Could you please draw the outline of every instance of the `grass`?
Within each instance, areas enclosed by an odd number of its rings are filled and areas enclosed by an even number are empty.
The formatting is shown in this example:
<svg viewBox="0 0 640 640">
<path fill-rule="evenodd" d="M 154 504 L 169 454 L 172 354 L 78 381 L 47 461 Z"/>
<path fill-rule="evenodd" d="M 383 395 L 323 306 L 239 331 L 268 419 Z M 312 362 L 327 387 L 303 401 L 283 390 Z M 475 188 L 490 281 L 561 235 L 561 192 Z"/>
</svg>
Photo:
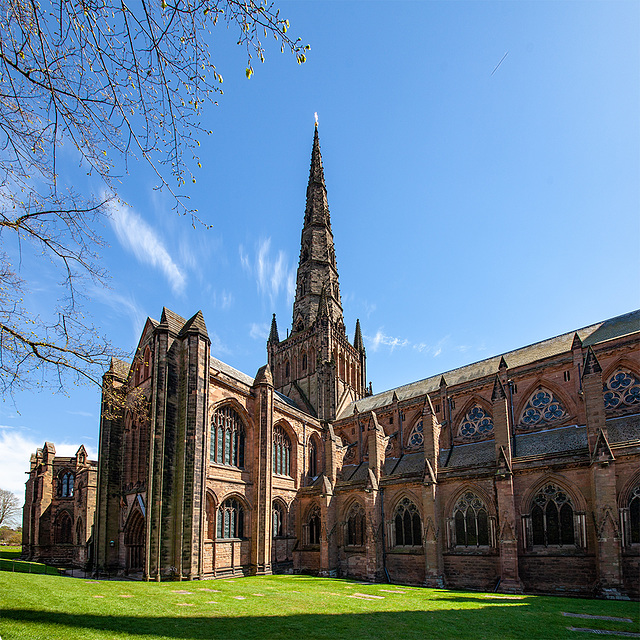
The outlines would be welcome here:
<svg viewBox="0 0 640 640">
<path fill-rule="evenodd" d="M 5 571 L 21 573 L 43 574 L 59 576 L 62 572 L 58 568 L 46 565 L 42 563 L 21 561 L 19 557 L 22 551 L 21 546 L 7 546 L 5 547 L 0 547 L 0 571 Z"/>
<path fill-rule="evenodd" d="M 638 603 L 533 596 L 509 597 L 489 594 L 360 583 L 345 580 L 295 576 L 248 577 L 231 580 L 151 583 L 118 581 L 98 581 L 60 577 L 0 572 L 0 637 L 4 640 L 129 639 L 142 640 L 255 639 L 350 639 L 403 640 L 412 638 L 465 639 L 481 640 L 589 638 L 583 634 L 567 630 L 568 626 L 640 632 Z M 632 623 L 563 617 L 562 612 L 569 612 L 632 618 Z"/>
</svg>

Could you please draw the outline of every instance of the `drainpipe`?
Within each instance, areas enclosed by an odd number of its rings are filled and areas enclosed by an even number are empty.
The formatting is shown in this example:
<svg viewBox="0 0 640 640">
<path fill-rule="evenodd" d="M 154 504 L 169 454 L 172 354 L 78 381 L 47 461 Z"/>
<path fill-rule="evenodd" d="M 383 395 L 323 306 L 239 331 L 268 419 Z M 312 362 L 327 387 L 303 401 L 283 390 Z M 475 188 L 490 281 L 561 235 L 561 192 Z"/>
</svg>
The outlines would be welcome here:
<svg viewBox="0 0 640 640">
<path fill-rule="evenodd" d="M 381 515 L 382 523 L 381 521 L 382 531 L 382 557 L 383 567 L 384 573 L 388 583 L 391 583 L 389 574 L 386 565 L 386 554 L 385 527 L 384 504 L 384 491 L 383 486 L 379 488 L 380 493 Z"/>
<path fill-rule="evenodd" d="M 509 390 L 510 421 L 510 425 L 512 446 L 512 457 L 516 457 L 516 448 L 515 425 L 514 420 L 513 397 L 513 388 L 514 384 L 512 380 L 508 379 L 507 383 Z"/>
</svg>

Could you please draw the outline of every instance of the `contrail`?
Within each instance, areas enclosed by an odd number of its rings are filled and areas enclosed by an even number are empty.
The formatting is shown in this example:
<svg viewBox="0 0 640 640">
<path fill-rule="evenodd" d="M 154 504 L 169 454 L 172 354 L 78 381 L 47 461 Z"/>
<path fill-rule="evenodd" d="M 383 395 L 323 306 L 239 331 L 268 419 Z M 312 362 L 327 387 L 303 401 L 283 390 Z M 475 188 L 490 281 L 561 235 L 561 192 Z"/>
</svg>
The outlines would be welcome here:
<svg viewBox="0 0 640 640">
<path fill-rule="evenodd" d="M 491 74 L 492 77 L 494 74 L 500 66 L 508 54 L 508 51 L 507 51 L 494 69 Z"/>
</svg>

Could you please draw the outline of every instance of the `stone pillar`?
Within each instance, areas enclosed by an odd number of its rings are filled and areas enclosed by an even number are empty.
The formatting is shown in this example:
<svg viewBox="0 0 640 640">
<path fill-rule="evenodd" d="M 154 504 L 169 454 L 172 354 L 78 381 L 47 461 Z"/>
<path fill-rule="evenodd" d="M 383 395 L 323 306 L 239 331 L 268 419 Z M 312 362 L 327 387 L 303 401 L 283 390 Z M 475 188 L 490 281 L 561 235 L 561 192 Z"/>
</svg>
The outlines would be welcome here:
<svg viewBox="0 0 640 640">
<path fill-rule="evenodd" d="M 522 584 L 519 578 L 518 561 L 518 545 L 516 533 L 516 513 L 514 497 L 510 439 L 509 414 L 506 393 L 499 375 L 496 375 L 492 396 L 494 431 L 496 458 L 496 470 L 494 479 L 498 516 L 498 546 L 500 557 L 500 584 L 498 590 L 507 593 L 522 593 Z"/>
<path fill-rule="evenodd" d="M 432 403 L 428 395 L 426 395 L 422 413 L 423 419 L 423 448 L 425 463 L 422 492 L 423 514 L 423 541 L 425 565 L 425 579 L 424 586 L 444 588 L 443 571 L 442 542 L 442 533 L 439 524 L 442 520 L 439 511 L 439 499 L 437 481 L 439 448 L 440 428 Z"/>
<path fill-rule="evenodd" d="M 597 591 L 603 597 L 617 599 L 624 596 L 621 566 L 621 537 L 618 522 L 615 459 L 608 442 L 603 392 L 602 370 L 592 348 L 589 347 L 585 359 L 582 379 L 587 426 L 587 433 L 591 458 L 591 483 L 593 503 L 593 515 L 596 529 Z"/>
<path fill-rule="evenodd" d="M 366 519 L 366 564 L 367 580 L 374 581 L 382 578 L 383 568 L 383 563 L 382 559 L 383 551 L 381 506 L 382 494 L 378 485 L 382 477 L 385 459 L 385 452 L 388 440 L 383 428 L 379 423 L 375 412 L 371 412 L 368 428 L 368 467 L 368 478 L 365 488 L 364 503 Z"/>
<path fill-rule="evenodd" d="M 271 574 L 272 514 L 272 454 L 273 432 L 273 397 L 274 393 L 273 382 L 270 367 L 266 364 L 257 373 L 254 384 L 254 389 L 257 396 L 257 407 L 258 413 L 256 417 L 257 429 L 254 461 L 256 489 L 252 527 L 251 554 L 251 572 L 255 575 Z"/>
</svg>

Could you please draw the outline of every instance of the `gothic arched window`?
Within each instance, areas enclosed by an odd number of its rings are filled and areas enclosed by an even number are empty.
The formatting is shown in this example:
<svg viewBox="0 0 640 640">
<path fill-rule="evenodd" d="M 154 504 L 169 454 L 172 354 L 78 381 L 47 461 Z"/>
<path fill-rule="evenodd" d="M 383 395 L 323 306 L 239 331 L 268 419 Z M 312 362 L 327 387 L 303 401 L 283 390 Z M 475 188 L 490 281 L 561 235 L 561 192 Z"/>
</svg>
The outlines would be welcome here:
<svg viewBox="0 0 640 640">
<path fill-rule="evenodd" d="M 535 428 L 543 426 L 558 424 L 568 417 L 568 413 L 560 400 L 549 390 L 539 387 L 530 397 L 520 417 L 519 426 L 525 428 Z"/>
<path fill-rule="evenodd" d="M 286 361 L 285 366 L 285 381 L 289 381 L 288 380 L 290 376 L 290 366 L 289 361 Z"/>
<path fill-rule="evenodd" d="M 407 498 L 403 498 L 399 503 L 396 509 L 394 521 L 395 531 L 395 542 L 396 546 L 417 546 L 422 544 L 421 527 L 421 522 L 419 513 L 415 504 Z"/>
<path fill-rule="evenodd" d="M 72 519 L 67 511 L 62 511 L 56 519 L 55 532 L 55 539 L 57 544 L 72 544 Z"/>
<path fill-rule="evenodd" d="M 211 432 L 210 461 L 240 468 L 244 467 L 245 432 L 243 423 L 240 417 L 232 407 L 226 406 L 216 410 L 212 418 Z"/>
<path fill-rule="evenodd" d="M 640 544 L 640 484 L 632 491 L 629 503 L 629 541 L 633 544 Z"/>
<path fill-rule="evenodd" d="M 244 509 L 241 503 L 237 500 L 233 498 L 229 498 L 222 503 L 218 510 L 218 516 L 217 537 L 222 539 L 235 538 L 244 538 Z"/>
<path fill-rule="evenodd" d="M 318 474 L 317 458 L 318 458 L 317 446 L 314 438 L 312 436 L 309 441 L 309 475 L 314 479 Z"/>
<path fill-rule="evenodd" d="M 423 422 L 421 418 L 414 426 L 411 431 L 408 438 L 407 445 L 407 449 L 415 449 L 420 448 L 423 444 L 424 440 L 423 429 Z"/>
<path fill-rule="evenodd" d="M 458 546 L 488 546 L 490 542 L 488 512 L 486 507 L 482 500 L 472 492 L 468 491 L 461 496 L 454 507 L 455 543 Z"/>
<path fill-rule="evenodd" d="M 533 545 L 547 546 L 552 545 L 575 545 L 574 512 L 570 499 L 567 494 L 554 484 L 548 484 L 535 495 L 531 512 L 532 538 Z"/>
<path fill-rule="evenodd" d="M 63 472 L 59 478 L 58 487 L 58 495 L 61 497 L 72 497 L 74 494 L 74 477 L 73 473 L 69 472 Z"/>
<path fill-rule="evenodd" d="M 458 431 L 458 436 L 466 440 L 475 439 L 487 436 L 492 432 L 494 427 L 492 418 L 481 406 L 476 404 L 468 411 L 460 425 Z"/>
<path fill-rule="evenodd" d="M 364 509 L 361 504 L 356 503 L 351 508 L 347 517 L 347 537 L 346 544 L 350 546 L 362 546 L 365 542 L 365 514 Z"/>
<path fill-rule="evenodd" d="M 316 545 L 320 544 L 321 520 L 321 514 L 320 509 L 316 504 L 310 511 L 307 519 L 308 537 L 308 544 L 312 545 Z"/>
<path fill-rule="evenodd" d="M 280 475 L 291 476 L 291 440 L 282 426 L 275 426 L 273 434 L 273 473 Z"/>
<path fill-rule="evenodd" d="M 213 498 L 211 494 L 207 494 L 206 499 L 206 509 L 205 513 L 206 519 L 206 530 L 208 539 L 213 539 L 215 536 L 215 512 L 216 514 L 215 503 Z"/>
<path fill-rule="evenodd" d="M 280 537 L 284 535 L 284 528 L 285 512 L 283 506 L 278 502 L 274 500 L 272 509 L 273 537 Z"/>
<path fill-rule="evenodd" d="M 629 407 L 638 407 L 640 404 L 640 380 L 632 373 L 626 370 L 618 369 L 607 381 L 604 386 L 604 397 L 605 409 L 609 411 Z"/>
</svg>

